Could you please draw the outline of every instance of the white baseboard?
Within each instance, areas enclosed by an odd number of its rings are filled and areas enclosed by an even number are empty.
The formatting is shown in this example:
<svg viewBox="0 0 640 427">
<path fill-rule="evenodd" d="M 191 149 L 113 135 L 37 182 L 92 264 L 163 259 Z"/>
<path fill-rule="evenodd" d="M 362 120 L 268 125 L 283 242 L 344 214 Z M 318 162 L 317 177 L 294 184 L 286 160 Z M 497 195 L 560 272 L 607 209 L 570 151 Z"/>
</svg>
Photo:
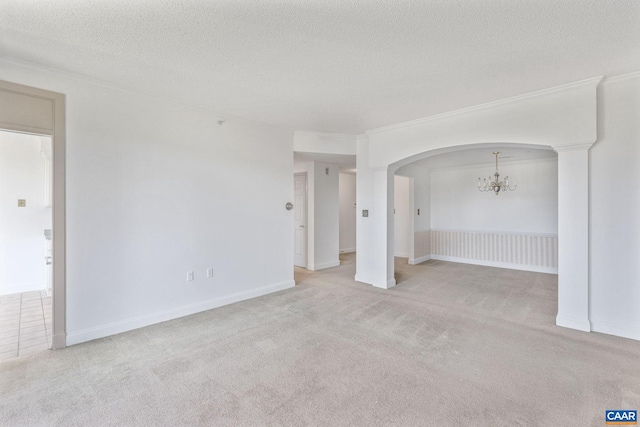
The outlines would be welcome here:
<svg viewBox="0 0 640 427">
<path fill-rule="evenodd" d="M 371 285 L 377 288 L 384 289 L 389 289 L 396 286 L 396 282 L 395 279 L 388 279 L 386 283 L 372 283 Z"/>
<path fill-rule="evenodd" d="M 407 252 L 408 253 L 402 252 L 397 252 L 393 255 L 396 257 L 405 258 L 410 258 L 410 254 Z"/>
<path fill-rule="evenodd" d="M 411 258 L 408 260 L 408 264 L 413 265 L 415 265 L 432 259 L 430 254 L 425 256 L 420 257 L 413 259 L 415 258 Z"/>
<path fill-rule="evenodd" d="M 46 289 L 43 283 L 28 283 L 24 284 L 11 285 L 3 286 L 0 290 L 0 295 L 7 295 L 42 290 Z"/>
<path fill-rule="evenodd" d="M 278 283 L 269 285 L 209 300 L 150 314 L 124 320 L 67 334 L 66 341 L 66 345 L 72 345 L 125 332 L 147 326 L 227 305 L 294 287 L 295 281 L 285 281 Z"/>
<path fill-rule="evenodd" d="M 369 278 L 361 274 L 357 274 L 353 277 L 355 281 L 367 284 L 371 284 L 372 282 Z"/>
<path fill-rule="evenodd" d="M 387 279 L 387 281 L 382 283 L 363 276 L 361 275 L 356 274 L 355 279 L 356 281 L 364 283 L 378 288 L 385 289 L 389 289 L 396 286 L 396 282 L 395 278 L 393 279 Z"/>
<path fill-rule="evenodd" d="M 640 327 L 634 327 L 624 324 L 596 319 L 591 319 L 591 331 L 596 332 L 603 333 L 612 335 L 636 340 L 640 340 Z"/>
<path fill-rule="evenodd" d="M 356 248 L 348 248 L 344 249 L 340 249 L 340 253 L 351 253 L 356 252 Z"/>
<path fill-rule="evenodd" d="M 307 268 L 309 270 L 315 271 L 327 268 L 335 267 L 340 265 L 340 259 L 317 264 L 309 264 Z"/>
<path fill-rule="evenodd" d="M 367 284 L 378 288 L 385 289 L 389 289 L 397 285 L 395 279 L 389 279 L 385 282 L 381 283 L 376 281 L 371 278 L 364 276 L 361 274 L 356 274 L 354 278 L 355 281 Z"/>
<path fill-rule="evenodd" d="M 483 260 L 444 256 L 432 254 L 430 259 L 437 260 L 469 264 L 518 270 L 554 274 L 558 274 L 558 268 L 531 265 L 506 263 Z"/>
<path fill-rule="evenodd" d="M 559 326 L 586 332 L 591 332 L 591 326 L 588 319 L 581 318 L 577 318 L 565 316 L 557 315 L 556 320 L 556 325 Z"/>
</svg>

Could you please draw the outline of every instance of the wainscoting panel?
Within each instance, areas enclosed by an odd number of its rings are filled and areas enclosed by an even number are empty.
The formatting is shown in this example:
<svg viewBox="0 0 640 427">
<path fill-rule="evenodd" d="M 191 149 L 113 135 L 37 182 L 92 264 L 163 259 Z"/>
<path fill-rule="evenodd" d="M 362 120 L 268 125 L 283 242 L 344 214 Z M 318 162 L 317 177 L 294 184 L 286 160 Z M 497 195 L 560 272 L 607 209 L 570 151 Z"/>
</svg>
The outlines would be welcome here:
<svg viewBox="0 0 640 427">
<path fill-rule="evenodd" d="M 557 273 L 558 245 L 557 235 L 514 233 L 461 231 L 431 230 L 431 255 L 432 259 L 438 259 L 526 270 L 553 273 Z"/>
</svg>

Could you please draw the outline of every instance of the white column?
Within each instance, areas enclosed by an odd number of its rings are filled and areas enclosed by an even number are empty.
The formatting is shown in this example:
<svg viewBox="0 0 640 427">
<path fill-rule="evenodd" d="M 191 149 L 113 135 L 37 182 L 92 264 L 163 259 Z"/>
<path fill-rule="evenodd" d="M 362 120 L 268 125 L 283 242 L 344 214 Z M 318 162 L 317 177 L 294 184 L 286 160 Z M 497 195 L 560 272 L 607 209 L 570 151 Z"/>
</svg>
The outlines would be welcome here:
<svg viewBox="0 0 640 427">
<path fill-rule="evenodd" d="M 386 289 L 396 286 L 394 267 L 394 234 L 395 230 L 394 217 L 394 176 L 395 169 L 387 168 L 379 169 L 374 172 L 375 191 L 374 192 L 374 205 L 377 212 L 380 212 L 381 216 L 378 222 L 378 248 L 380 260 L 380 265 L 384 267 L 371 285 Z"/>
<path fill-rule="evenodd" d="M 556 319 L 556 325 L 584 331 L 591 331 L 589 319 L 589 212 L 588 198 L 589 194 L 589 149 L 593 143 L 576 145 L 553 147 L 558 153 L 558 240 L 559 244 L 558 261 L 558 313 Z"/>
<path fill-rule="evenodd" d="M 386 289 L 395 286 L 393 258 L 393 182 L 394 173 L 387 167 L 370 167 L 368 161 L 368 141 L 366 136 L 358 139 L 357 146 L 357 176 L 356 259 L 356 281 L 367 283 L 377 287 Z"/>
<path fill-rule="evenodd" d="M 366 170 L 359 170 L 357 176 L 358 184 L 356 262 L 356 273 L 355 280 L 370 284 L 376 287 L 387 289 L 395 286 L 393 253 L 394 249 L 393 196 L 393 174 L 386 167 Z M 367 198 L 364 192 L 369 193 Z"/>
</svg>

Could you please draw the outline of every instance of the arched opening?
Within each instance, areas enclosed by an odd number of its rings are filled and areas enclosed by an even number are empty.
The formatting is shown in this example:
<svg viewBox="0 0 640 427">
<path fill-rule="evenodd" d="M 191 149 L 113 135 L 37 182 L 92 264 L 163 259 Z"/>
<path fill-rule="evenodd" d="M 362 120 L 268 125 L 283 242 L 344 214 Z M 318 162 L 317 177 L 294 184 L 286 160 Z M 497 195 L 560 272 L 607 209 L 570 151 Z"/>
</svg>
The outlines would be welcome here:
<svg viewBox="0 0 640 427">
<path fill-rule="evenodd" d="M 557 153 L 550 148 L 540 147 L 525 147 L 512 144 L 479 144 L 456 150 L 427 155 L 397 169 L 395 173 L 412 179 L 415 188 L 412 194 L 414 252 L 407 258 L 414 265 L 428 258 L 557 274 L 557 230 L 558 218 L 557 189 Z M 511 187 L 516 186 L 515 190 L 496 194 L 479 192 L 477 183 L 480 176 L 488 180 L 495 170 L 492 153 L 499 150 L 501 177 L 511 175 Z"/>
<path fill-rule="evenodd" d="M 553 149 L 558 155 L 558 306 L 556 324 L 590 332 L 589 314 L 588 189 L 589 148 L 596 140 L 596 88 L 600 77 L 564 86 L 382 129 L 371 131 L 358 144 L 358 212 L 367 210 L 368 216 L 358 216 L 358 234 L 356 280 L 386 289 L 395 286 L 393 250 L 393 177 L 398 169 L 416 161 L 440 154 L 472 148 L 487 148 L 491 150 L 509 146 L 532 149 Z"/>
</svg>

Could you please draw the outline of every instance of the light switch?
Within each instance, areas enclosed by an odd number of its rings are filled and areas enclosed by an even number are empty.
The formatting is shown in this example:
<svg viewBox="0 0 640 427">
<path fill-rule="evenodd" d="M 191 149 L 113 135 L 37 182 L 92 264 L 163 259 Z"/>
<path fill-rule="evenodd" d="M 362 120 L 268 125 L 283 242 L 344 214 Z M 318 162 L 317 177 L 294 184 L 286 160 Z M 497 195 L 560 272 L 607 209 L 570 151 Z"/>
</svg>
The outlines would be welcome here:
<svg viewBox="0 0 640 427">
<path fill-rule="evenodd" d="M 26 207 L 26 199 L 18 199 L 18 207 Z"/>
<path fill-rule="evenodd" d="M 420 209 L 417 209 L 417 215 L 420 215 Z"/>
<path fill-rule="evenodd" d="M 368 217 L 368 210 L 362 210 L 362 216 L 364 217 Z"/>
</svg>

